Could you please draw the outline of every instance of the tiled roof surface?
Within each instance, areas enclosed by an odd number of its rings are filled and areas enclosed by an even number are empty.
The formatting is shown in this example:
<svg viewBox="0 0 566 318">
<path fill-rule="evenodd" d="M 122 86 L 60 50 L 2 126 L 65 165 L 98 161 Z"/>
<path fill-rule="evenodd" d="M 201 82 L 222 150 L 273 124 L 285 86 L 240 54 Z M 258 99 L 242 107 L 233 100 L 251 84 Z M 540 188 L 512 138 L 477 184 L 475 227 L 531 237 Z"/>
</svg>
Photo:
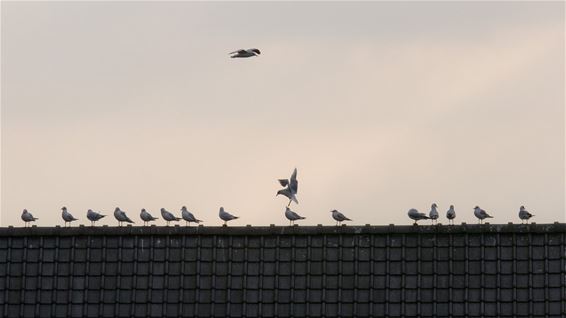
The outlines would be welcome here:
<svg viewBox="0 0 566 318">
<path fill-rule="evenodd" d="M 9 228 L 0 228 L 0 316 L 11 317 L 305 317 L 566 317 L 565 260 L 566 224 L 543 225 L 428 226 L 268 227 L 181 227 Z"/>
</svg>

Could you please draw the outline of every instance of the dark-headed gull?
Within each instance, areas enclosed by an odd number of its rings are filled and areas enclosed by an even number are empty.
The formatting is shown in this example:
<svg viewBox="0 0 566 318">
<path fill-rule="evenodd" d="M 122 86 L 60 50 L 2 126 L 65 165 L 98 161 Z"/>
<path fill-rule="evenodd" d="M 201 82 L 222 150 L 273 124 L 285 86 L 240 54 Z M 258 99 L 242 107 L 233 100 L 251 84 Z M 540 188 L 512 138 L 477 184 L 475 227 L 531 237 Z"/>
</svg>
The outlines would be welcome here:
<svg viewBox="0 0 566 318">
<path fill-rule="evenodd" d="M 526 220 L 528 225 L 528 223 L 529 219 L 533 216 L 535 216 L 531 214 L 531 213 L 526 210 L 524 206 L 521 206 L 520 209 L 519 214 L 519 218 L 520 218 L 522 223 Z"/>
<path fill-rule="evenodd" d="M 282 195 L 286 196 L 289 200 L 289 202 L 287 206 L 291 206 L 290 205 L 292 201 L 298 204 L 298 199 L 297 201 L 296 195 L 298 191 L 297 170 L 296 168 L 295 168 L 290 178 L 291 179 L 280 179 L 278 180 L 281 185 L 285 188 L 278 191 L 276 195 Z"/>
<path fill-rule="evenodd" d="M 153 217 L 146 209 L 142 208 L 140 214 L 140 218 L 143 220 L 144 226 L 150 224 L 148 223 L 158 219 L 157 217 Z"/>
<path fill-rule="evenodd" d="M 95 212 L 91 209 L 88 209 L 87 214 L 87 220 L 88 218 L 91 222 L 91 226 L 94 226 L 94 223 L 99 220 L 106 216 L 99 213 Z"/>
<path fill-rule="evenodd" d="M 185 207 L 187 206 L 183 206 L 181 209 L 181 214 L 182 218 L 186 221 L 186 225 L 189 226 L 190 226 L 191 221 L 198 224 L 199 223 L 203 221 L 198 219 Z"/>
<path fill-rule="evenodd" d="M 425 213 L 421 213 L 417 210 L 413 208 L 409 210 L 408 213 L 409 218 L 410 218 L 415 221 L 413 225 L 417 225 L 417 221 L 425 219 L 429 219 L 429 218 Z"/>
<path fill-rule="evenodd" d="M 343 222 L 344 221 L 351 221 L 351 219 L 347 218 L 345 215 L 340 212 L 336 210 L 329 211 L 333 214 L 332 215 L 333 219 L 337 221 L 337 226 Z"/>
<path fill-rule="evenodd" d="M 223 207 L 220 207 L 219 212 L 219 216 L 224 222 L 224 226 L 226 226 L 228 221 L 235 220 L 233 219 L 238 219 L 239 217 L 233 215 L 225 211 Z"/>
<path fill-rule="evenodd" d="M 260 55 L 261 53 L 259 49 L 253 48 L 249 48 L 251 49 L 242 49 L 228 53 L 231 55 L 231 58 L 246 58 Z"/>
<path fill-rule="evenodd" d="M 478 206 L 477 205 L 474 209 L 474 215 L 479 219 L 479 223 L 482 224 L 484 219 L 487 218 L 492 218 L 486 211 L 482 209 Z"/>
<path fill-rule="evenodd" d="M 181 218 L 175 217 L 172 213 L 168 211 L 163 208 L 162 207 L 160 211 L 163 218 L 165 220 L 167 224 L 167 226 L 169 226 L 169 222 L 173 221 L 177 221 L 181 220 Z"/>
<path fill-rule="evenodd" d="M 453 225 L 453 221 L 456 216 L 456 213 L 453 205 L 450 205 L 450 207 L 448 211 L 446 212 L 446 216 L 450 223 Z"/>
<path fill-rule="evenodd" d="M 301 220 L 306 218 L 299 215 L 295 212 L 289 209 L 291 208 L 287 207 L 286 208 L 285 215 L 288 220 L 289 218 L 290 224 L 291 225 L 293 225 L 296 220 Z"/>
<path fill-rule="evenodd" d="M 118 207 L 116 207 L 114 213 L 115 218 L 118 220 L 119 224 L 119 226 L 122 226 L 122 222 L 133 223 L 135 223 L 125 214 L 127 213 L 123 211 Z"/>
<path fill-rule="evenodd" d="M 24 209 L 22 213 L 21 218 L 25 223 L 25 227 L 27 227 L 28 222 L 32 222 L 38 220 L 38 218 L 33 217 L 33 215 L 26 209 Z"/>
<path fill-rule="evenodd" d="M 64 221 L 65 228 L 68 222 L 70 227 L 71 226 L 71 222 L 78 220 L 71 215 L 72 214 L 68 212 L 66 207 L 62 207 L 62 217 Z"/>
</svg>

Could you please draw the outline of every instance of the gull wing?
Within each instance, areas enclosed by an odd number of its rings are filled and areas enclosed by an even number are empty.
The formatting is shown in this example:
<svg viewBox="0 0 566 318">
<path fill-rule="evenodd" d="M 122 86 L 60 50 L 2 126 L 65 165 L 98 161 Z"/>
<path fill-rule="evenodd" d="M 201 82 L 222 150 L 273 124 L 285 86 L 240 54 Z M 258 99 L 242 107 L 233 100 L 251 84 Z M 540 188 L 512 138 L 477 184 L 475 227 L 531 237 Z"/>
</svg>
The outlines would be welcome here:
<svg viewBox="0 0 566 318">
<path fill-rule="evenodd" d="M 289 184 L 289 180 L 287 179 L 278 179 L 278 181 L 281 185 L 281 186 L 285 187 Z"/>
<path fill-rule="evenodd" d="M 242 49 L 228 53 L 231 54 L 236 54 L 234 53 L 240 54 L 247 53 L 247 51 L 243 49 Z"/>
</svg>

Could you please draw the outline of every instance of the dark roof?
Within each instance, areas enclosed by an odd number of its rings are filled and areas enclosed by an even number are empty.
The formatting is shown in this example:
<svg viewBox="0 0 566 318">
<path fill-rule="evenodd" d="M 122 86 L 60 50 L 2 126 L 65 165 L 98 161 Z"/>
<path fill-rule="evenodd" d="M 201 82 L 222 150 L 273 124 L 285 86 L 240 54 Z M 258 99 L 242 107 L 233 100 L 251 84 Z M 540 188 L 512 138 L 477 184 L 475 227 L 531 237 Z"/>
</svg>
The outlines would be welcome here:
<svg viewBox="0 0 566 318">
<path fill-rule="evenodd" d="M 522 225 L 398 226 L 196 227 L 153 227 L 0 228 L 0 317 L 171 317 L 186 316 L 209 317 L 296 317 L 304 316 L 411 317 L 563 317 L 566 313 L 565 274 L 566 224 Z"/>
</svg>

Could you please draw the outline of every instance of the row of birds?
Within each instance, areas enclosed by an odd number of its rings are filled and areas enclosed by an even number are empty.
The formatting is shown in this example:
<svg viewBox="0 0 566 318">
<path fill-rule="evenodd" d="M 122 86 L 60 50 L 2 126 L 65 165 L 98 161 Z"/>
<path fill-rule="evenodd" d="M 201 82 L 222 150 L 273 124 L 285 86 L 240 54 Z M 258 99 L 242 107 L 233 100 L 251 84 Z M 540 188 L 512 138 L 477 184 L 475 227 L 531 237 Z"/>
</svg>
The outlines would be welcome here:
<svg viewBox="0 0 566 318">
<path fill-rule="evenodd" d="M 417 210 L 413 208 L 408 211 L 408 217 L 415 221 L 414 224 L 417 224 L 417 221 L 429 219 L 432 220 L 433 224 L 436 223 L 439 217 L 438 207 L 436 203 L 432 203 L 429 214 L 421 213 Z M 478 206 L 474 207 L 474 214 L 476 218 L 478 218 L 480 224 L 484 222 L 482 221 L 487 218 L 492 218 L 492 216 Z M 522 223 L 526 221 L 527 223 L 530 218 L 534 216 L 534 215 L 527 211 L 524 206 L 521 206 L 518 215 Z M 455 219 L 456 215 L 454 205 L 450 205 L 450 206 L 446 213 L 446 217 L 449 221 L 449 224 L 453 224 L 453 220 Z"/>
<path fill-rule="evenodd" d="M 160 210 L 162 218 L 165 220 L 168 227 L 170 222 L 185 221 L 187 226 L 190 226 L 190 223 L 200 224 L 203 220 L 197 219 L 184 205 L 181 209 L 181 217 L 176 216 L 172 213 L 163 208 Z M 123 223 L 135 223 L 126 214 L 126 212 L 117 207 L 114 209 L 114 216 L 121 227 Z M 88 209 L 86 216 L 91 223 L 92 227 L 98 221 L 107 216 L 91 209 Z M 226 211 L 220 206 L 219 213 L 219 218 L 224 221 L 224 225 L 226 226 L 228 221 L 231 221 L 240 218 Z M 78 220 L 68 211 L 66 207 L 62 207 L 62 217 L 65 227 L 73 222 Z M 286 207 L 285 215 L 292 225 L 296 221 L 306 218 L 299 215 L 288 207 Z M 153 221 L 158 220 L 158 218 L 153 216 L 145 209 L 141 209 L 140 218 L 146 226 Z M 332 210 L 332 217 L 337 221 L 337 225 L 344 221 L 352 221 L 337 210 Z M 39 219 L 35 217 L 26 209 L 24 209 L 21 216 L 26 225 L 30 222 L 38 220 Z"/>
<path fill-rule="evenodd" d="M 185 221 L 188 227 L 192 223 L 200 224 L 203 220 L 197 219 L 184 205 L 181 209 L 181 217 L 176 216 L 162 207 L 160 211 L 162 217 L 169 227 L 169 222 Z M 415 221 L 416 226 L 417 221 L 431 219 L 434 225 L 439 218 L 438 206 L 433 202 L 429 214 L 422 213 L 413 208 L 408 211 L 409 218 Z M 123 223 L 135 223 L 126 214 L 126 212 L 117 207 L 114 209 L 114 216 L 121 227 Z M 296 221 L 306 219 L 302 216 L 291 210 L 287 205 L 285 212 L 285 216 L 289 221 L 291 226 Z M 62 207 L 62 218 L 66 227 L 69 223 L 69 227 L 72 222 L 79 220 L 68 211 L 66 207 Z M 220 207 L 219 212 L 219 218 L 224 221 L 225 227 L 228 222 L 239 218 Z M 93 227 L 97 221 L 107 216 L 89 209 L 86 215 L 87 219 L 91 221 Z M 337 210 L 331 210 L 332 218 L 337 222 L 336 225 L 340 225 L 343 221 L 353 221 Z M 477 206 L 474 209 L 474 214 L 481 224 L 485 218 L 493 218 L 486 211 Z M 140 218 L 145 225 L 158 219 L 150 214 L 146 209 L 141 209 Z M 518 215 L 522 222 L 527 221 L 534 216 L 523 207 L 525 206 L 521 206 Z M 26 225 L 30 222 L 38 220 L 26 209 L 24 209 L 21 216 Z M 454 206 L 450 205 L 445 217 L 449 220 L 449 224 L 453 224 L 456 214 Z"/>
<path fill-rule="evenodd" d="M 298 190 L 297 169 L 295 168 L 289 179 L 278 179 L 278 181 L 283 188 L 277 191 L 276 196 L 282 195 L 286 197 L 289 201 L 285 209 L 285 216 L 292 226 L 296 221 L 306 219 L 290 209 L 291 202 L 298 204 L 297 194 Z M 160 210 L 162 218 L 166 221 L 167 225 L 171 222 L 175 222 L 184 220 L 189 227 L 191 222 L 198 224 L 203 221 L 198 219 L 184 205 L 181 209 L 181 217 L 177 217 L 172 213 L 163 208 Z M 431 219 L 434 224 L 439 219 L 438 206 L 434 202 L 428 215 L 419 212 L 415 209 L 410 209 L 407 216 L 416 222 L 420 220 Z M 135 223 L 117 206 L 114 211 L 114 216 L 121 227 L 123 223 Z M 107 216 L 89 209 L 86 215 L 92 226 L 98 221 Z M 224 227 L 228 222 L 239 218 L 220 207 L 219 212 L 219 218 L 224 221 Z M 332 218 L 337 222 L 336 225 L 340 225 L 343 221 L 353 221 L 337 210 L 331 210 Z M 492 218 L 486 211 L 476 206 L 474 209 L 474 214 L 478 219 L 481 224 L 485 218 Z M 78 220 L 68 211 L 66 207 L 62 207 L 62 217 L 66 225 Z M 158 219 L 150 214 L 147 210 L 141 209 L 140 216 L 145 225 Z M 533 215 L 522 206 L 520 206 L 519 217 L 523 221 L 528 221 Z M 24 209 L 21 216 L 26 225 L 30 222 L 37 220 L 30 212 Z M 446 214 L 450 224 L 453 224 L 456 214 L 454 207 L 452 204 Z"/>
</svg>

